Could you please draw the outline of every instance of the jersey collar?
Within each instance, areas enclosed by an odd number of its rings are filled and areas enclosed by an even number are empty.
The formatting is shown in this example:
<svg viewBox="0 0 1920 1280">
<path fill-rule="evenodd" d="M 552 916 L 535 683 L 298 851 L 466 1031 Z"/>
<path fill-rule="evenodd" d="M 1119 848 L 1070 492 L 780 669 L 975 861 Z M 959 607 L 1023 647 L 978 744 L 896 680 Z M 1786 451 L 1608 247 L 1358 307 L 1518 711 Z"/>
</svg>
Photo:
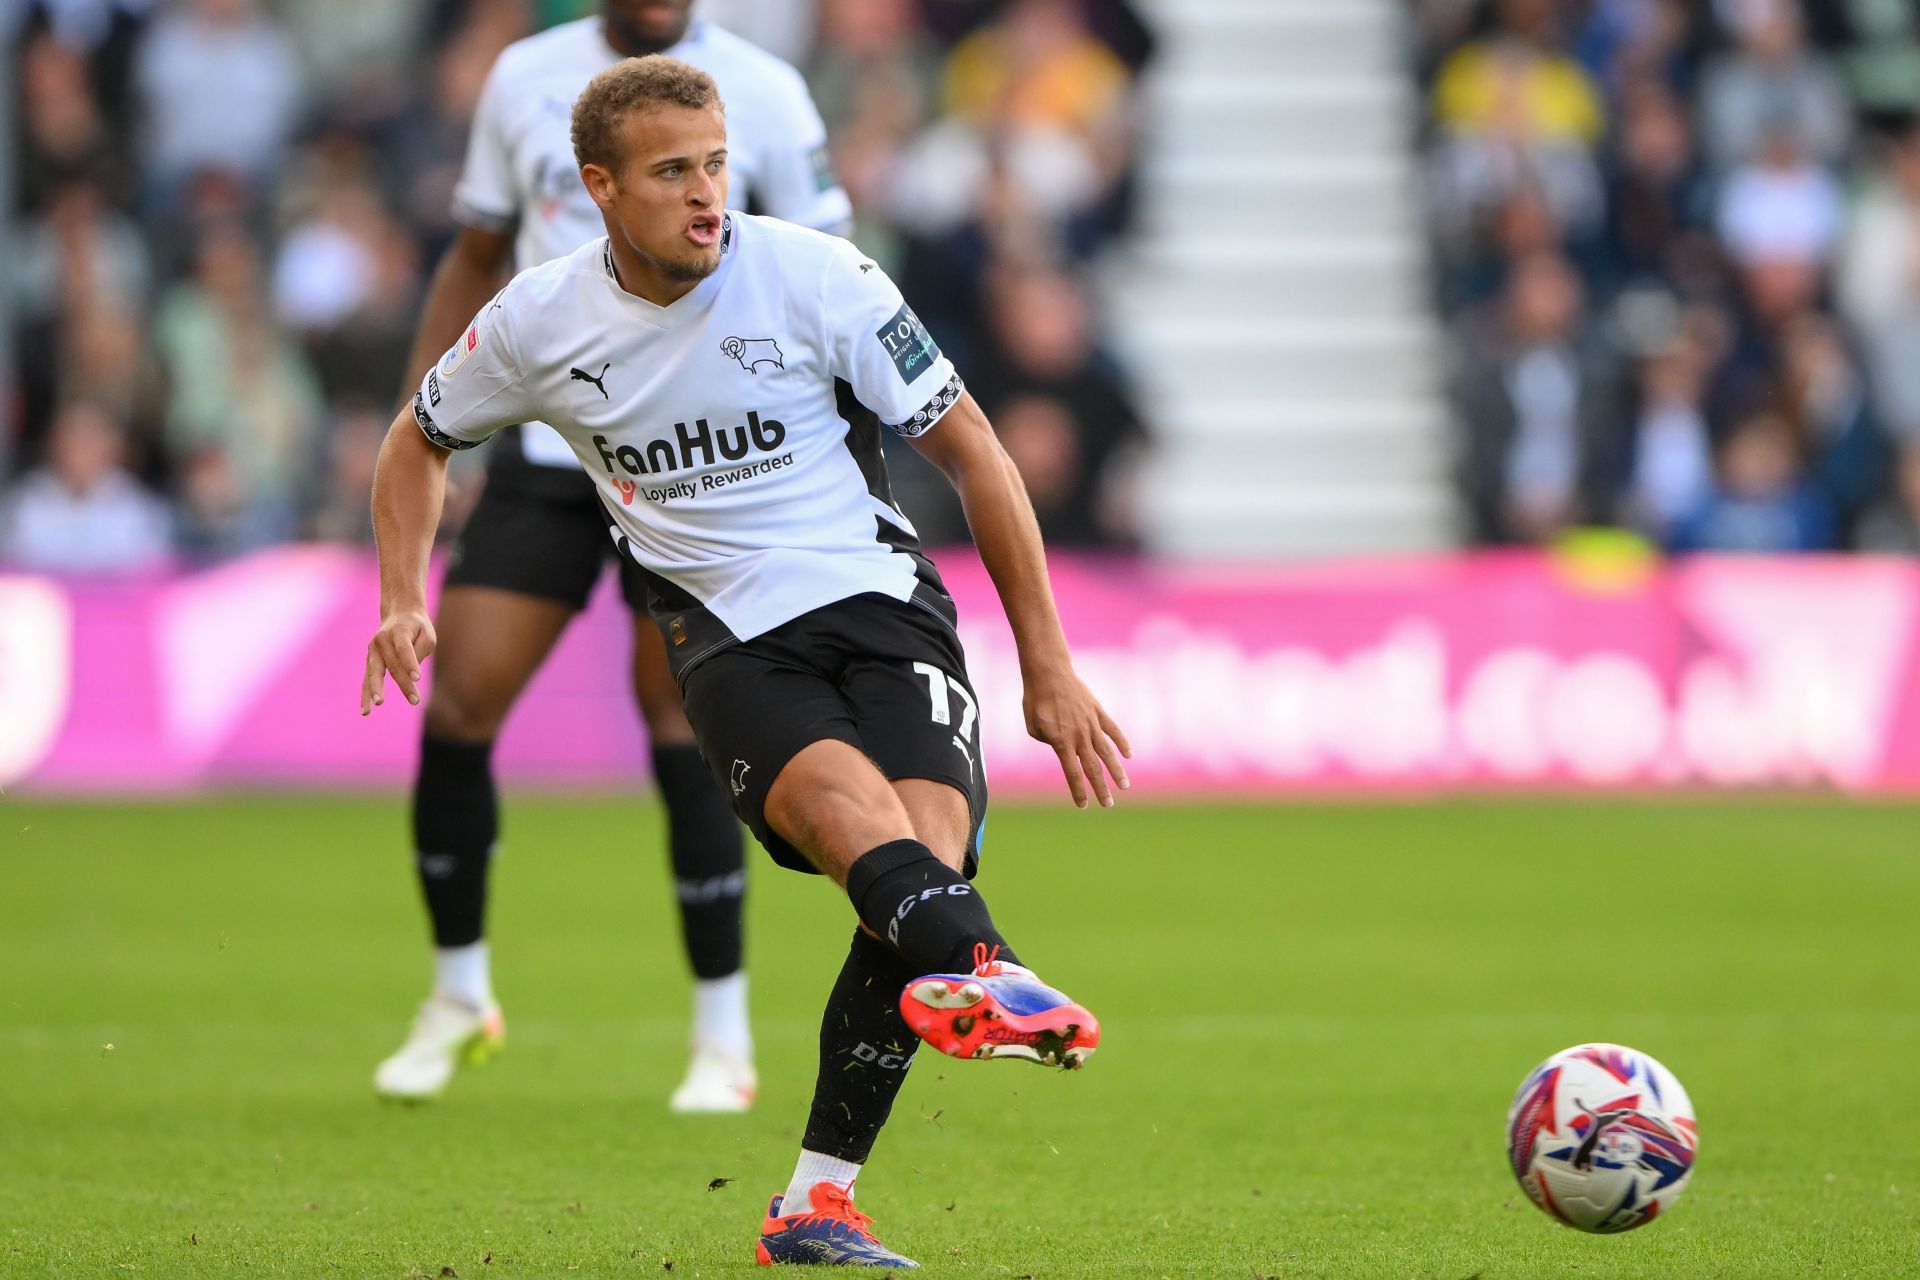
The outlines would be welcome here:
<svg viewBox="0 0 1920 1280">
<path fill-rule="evenodd" d="M 629 305 L 648 323 L 661 328 L 674 328 L 688 315 L 697 311 L 718 291 L 722 278 L 726 273 L 735 243 L 735 222 L 731 211 L 723 214 L 720 264 L 713 273 L 684 295 L 664 308 L 628 291 L 620 284 L 612 257 L 610 237 L 602 237 L 602 259 L 603 278 L 608 288 Z"/>
</svg>

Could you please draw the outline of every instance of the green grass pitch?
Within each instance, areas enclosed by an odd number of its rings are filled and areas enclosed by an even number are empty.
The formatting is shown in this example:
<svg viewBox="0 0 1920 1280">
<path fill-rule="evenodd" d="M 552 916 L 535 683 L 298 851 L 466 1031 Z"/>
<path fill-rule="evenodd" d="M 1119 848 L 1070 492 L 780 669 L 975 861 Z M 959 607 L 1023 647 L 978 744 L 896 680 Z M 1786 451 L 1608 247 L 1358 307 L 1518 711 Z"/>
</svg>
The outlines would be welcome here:
<svg viewBox="0 0 1920 1280">
<path fill-rule="evenodd" d="M 1105 1046 L 1079 1075 L 921 1056 L 860 1189 L 884 1239 L 938 1274 L 1056 1277 L 1910 1276 L 1920 1258 L 1920 809 L 1750 797 L 1712 801 L 1466 802 L 1369 806 L 998 808 L 982 882 L 1002 927 L 1040 971 L 1103 1016 Z M 514 800 L 496 876 L 494 964 L 510 1028 L 508 1052 L 427 1108 L 377 1105 L 370 1070 L 395 1044 L 426 980 L 425 946 L 397 800 L 256 798 L 158 805 L 0 803 L 0 1276 L 747 1276 L 764 1200 L 785 1183 L 805 1113 L 819 1009 L 852 922 L 828 884 L 780 872 L 754 853 L 750 945 L 764 1093 L 749 1118 L 670 1118 L 663 1101 L 682 1069 L 686 995 L 655 808 L 639 800 Z M 1504 1165 L 1503 1112 L 1524 1071 L 1551 1051 L 1587 1039 L 1619 1040 L 1660 1056 L 1688 1086 L 1700 1113 L 1702 1163 L 1672 1216 L 1622 1238 L 1581 1237 L 1526 1205 Z"/>
</svg>

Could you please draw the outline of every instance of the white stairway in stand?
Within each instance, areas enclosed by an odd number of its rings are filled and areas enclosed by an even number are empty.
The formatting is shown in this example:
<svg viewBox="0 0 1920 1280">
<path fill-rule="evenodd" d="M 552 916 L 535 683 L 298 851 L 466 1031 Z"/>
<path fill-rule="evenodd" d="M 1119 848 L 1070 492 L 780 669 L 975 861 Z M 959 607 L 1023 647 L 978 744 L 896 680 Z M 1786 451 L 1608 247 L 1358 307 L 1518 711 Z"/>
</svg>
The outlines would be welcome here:
<svg viewBox="0 0 1920 1280">
<path fill-rule="evenodd" d="M 1163 44 L 1146 92 L 1140 217 L 1136 235 L 1109 263 L 1104 292 L 1113 337 L 1137 381 L 1160 440 L 1141 482 L 1149 546 L 1177 556 L 1209 559 L 1392 553 L 1448 547 L 1457 534 L 1438 327 L 1427 300 L 1411 81 L 1403 66 L 1404 17 L 1399 0 L 1142 0 Z"/>
</svg>

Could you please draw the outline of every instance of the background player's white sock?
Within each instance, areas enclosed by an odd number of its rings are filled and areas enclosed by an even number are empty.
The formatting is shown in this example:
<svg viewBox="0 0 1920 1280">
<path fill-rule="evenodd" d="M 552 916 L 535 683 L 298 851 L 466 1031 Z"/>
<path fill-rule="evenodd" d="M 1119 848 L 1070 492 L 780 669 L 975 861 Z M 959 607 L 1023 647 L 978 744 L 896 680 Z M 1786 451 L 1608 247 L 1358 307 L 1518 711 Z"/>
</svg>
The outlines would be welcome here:
<svg viewBox="0 0 1920 1280">
<path fill-rule="evenodd" d="M 832 1182 L 850 1193 L 862 1165 L 802 1148 L 794 1174 L 782 1200 L 781 1217 L 810 1211 L 814 1208 L 807 1197 L 810 1190 L 818 1182 Z"/>
<path fill-rule="evenodd" d="M 722 978 L 697 980 L 695 987 L 693 1034 L 696 1042 L 710 1044 L 750 1059 L 753 1047 L 747 1009 L 747 974 L 743 971 Z"/>
<path fill-rule="evenodd" d="M 490 978 L 489 946 L 484 940 L 463 946 L 436 948 L 434 994 L 453 999 L 479 1010 L 490 1008 L 494 1001 Z"/>
</svg>

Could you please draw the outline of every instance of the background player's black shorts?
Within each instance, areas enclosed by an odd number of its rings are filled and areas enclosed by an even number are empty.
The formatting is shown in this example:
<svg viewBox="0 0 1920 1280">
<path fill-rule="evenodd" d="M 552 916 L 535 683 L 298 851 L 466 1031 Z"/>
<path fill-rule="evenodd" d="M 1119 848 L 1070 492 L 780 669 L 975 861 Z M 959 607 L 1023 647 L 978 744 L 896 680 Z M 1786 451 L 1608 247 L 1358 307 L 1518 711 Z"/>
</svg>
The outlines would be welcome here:
<svg viewBox="0 0 1920 1280">
<path fill-rule="evenodd" d="M 525 489 L 491 475 L 453 550 L 444 585 L 490 587 L 560 602 L 577 611 L 583 609 L 609 557 L 618 564 L 623 598 L 632 610 L 647 610 L 647 589 L 639 568 L 619 553 L 608 531 L 611 521 L 590 479 L 576 472 L 566 478 L 579 482 L 574 494 Z"/>
<path fill-rule="evenodd" d="M 959 639 L 946 620 L 911 602 L 865 593 L 810 612 L 758 637 L 723 649 L 688 671 L 684 686 L 686 711 L 709 766 L 741 817 L 778 865 L 802 872 L 817 871 L 797 849 L 769 829 L 763 812 L 767 791 L 783 767 L 804 748 L 820 740 L 844 741 L 863 751 L 888 779 L 921 778 L 950 784 L 967 797 L 971 820 L 964 873 L 971 879 L 977 868 L 988 791 L 979 761 L 977 707 Z"/>
</svg>

